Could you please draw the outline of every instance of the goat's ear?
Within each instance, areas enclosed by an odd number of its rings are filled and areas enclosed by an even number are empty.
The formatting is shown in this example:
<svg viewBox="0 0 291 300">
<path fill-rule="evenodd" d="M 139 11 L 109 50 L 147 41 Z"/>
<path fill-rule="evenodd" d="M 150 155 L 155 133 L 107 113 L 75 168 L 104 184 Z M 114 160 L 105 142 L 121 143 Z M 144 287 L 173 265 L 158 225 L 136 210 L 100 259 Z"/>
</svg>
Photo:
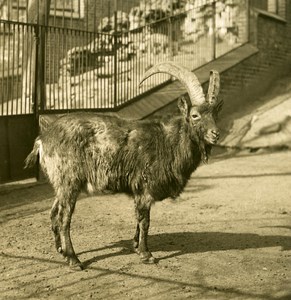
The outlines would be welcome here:
<svg viewBox="0 0 291 300">
<path fill-rule="evenodd" d="M 189 104 L 187 100 L 184 96 L 180 96 L 182 97 L 179 97 L 178 102 L 178 107 L 180 111 L 185 118 L 188 118 L 189 114 Z"/>
</svg>

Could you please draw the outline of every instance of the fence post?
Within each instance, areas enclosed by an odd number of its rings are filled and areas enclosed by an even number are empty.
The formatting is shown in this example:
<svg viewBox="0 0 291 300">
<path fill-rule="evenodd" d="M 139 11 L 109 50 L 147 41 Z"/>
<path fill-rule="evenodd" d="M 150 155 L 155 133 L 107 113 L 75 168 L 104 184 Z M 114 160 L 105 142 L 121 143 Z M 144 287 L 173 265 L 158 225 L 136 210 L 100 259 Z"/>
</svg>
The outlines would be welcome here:
<svg viewBox="0 0 291 300">
<path fill-rule="evenodd" d="M 173 12 L 173 0 L 171 0 L 170 3 L 171 6 L 170 10 L 169 27 L 169 50 L 170 48 L 169 53 L 169 60 L 173 60 L 173 48 L 174 44 L 173 39 L 173 26 L 172 22 Z"/>
<path fill-rule="evenodd" d="M 46 36 L 46 27 L 48 24 L 50 5 L 51 0 L 39 0 L 40 2 L 40 11 L 38 12 L 39 16 L 38 18 L 39 36 L 39 49 L 37 59 L 38 70 L 37 91 L 37 102 L 38 108 L 43 111 L 45 107 L 46 100 L 46 96 L 45 73 L 45 58 Z"/>
<path fill-rule="evenodd" d="M 117 0 L 115 0 L 114 3 L 114 31 L 113 35 L 114 41 L 114 79 L 114 96 L 114 108 L 118 107 L 117 106 L 117 82 L 118 76 L 117 71 L 118 73 L 117 62 L 118 62 L 117 55 L 118 46 L 117 29 Z"/>
<path fill-rule="evenodd" d="M 250 42 L 250 0 L 246 0 L 246 15 L 247 21 L 246 19 L 247 33 L 247 42 Z"/>
<path fill-rule="evenodd" d="M 212 59 L 214 60 L 216 57 L 216 1 L 213 1 L 212 6 L 212 37 Z"/>
<path fill-rule="evenodd" d="M 32 50 L 31 54 L 29 54 L 27 54 L 27 63 L 26 61 L 27 66 L 25 72 L 25 76 L 28 77 L 28 73 L 29 69 L 28 69 L 30 66 L 31 76 L 31 107 L 32 111 L 35 116 L 36 123 L 37 121 L 38 111 L 37 102 L 37 90 L 38 64 L 37 66 L 38 60 L 37 61 L 38 54 L 39 34 L 39 28 L 37 24 L 33 26 L 33 35 L 34 33 L 33 40 Z M 31 55 L 30 61 L 29 58 L 30 55 Z M 27 78 L 24 79 L 27 80 Z"/>
<path fill-rule="evenodd" d="M 27 54 L 27 58 L 25 70 L 26 74 L 24 75 L 27 77 L 29 68 L 28 64 L 33 64 L 30 68 L 31 72 L 32 88 L 31 92 L 32 104 L 32 111 L 34 115 L 35 129 L 35 136 L 39 135 L 39 108 L 44 109 L 45 94 L 45 50 L 45 26 L 48 22 L 50 3 L 51 0 L 37 0 L 37 2 L 32 2 L 30 9 L 30 16 L 31 22 L 37 21 L 34 25 L 34 35 L 33 50 L 31 54 Z M 35 177 L 39 180 L 40 173 L 39 162 L 37 162 L 36 169 Z M 41 2 L 39 6 L 39 1 Z"/>
</svg>

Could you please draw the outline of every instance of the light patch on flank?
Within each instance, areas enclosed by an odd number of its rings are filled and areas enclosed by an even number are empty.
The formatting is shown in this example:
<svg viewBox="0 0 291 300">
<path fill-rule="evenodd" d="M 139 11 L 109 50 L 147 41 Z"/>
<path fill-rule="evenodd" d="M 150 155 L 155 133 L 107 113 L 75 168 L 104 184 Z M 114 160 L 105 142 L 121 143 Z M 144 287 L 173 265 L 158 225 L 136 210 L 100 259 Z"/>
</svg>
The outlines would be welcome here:
<svg viewBox="0 0 291 300">
<path fill-rule="evenodd" d="M 89 194 L 93 194 L 94 190 L 94 189 L 93 185 L 89 182 L 87 184 L 87 191 Z"/>
<path fill-rule="evenodd" d="M 40 139 L 36 141 L 37 145 L 38 145 L 39 153 L 39 158 L 41 162 L 43 155 L 43 147 L 42 142 Z"/>
</svg>

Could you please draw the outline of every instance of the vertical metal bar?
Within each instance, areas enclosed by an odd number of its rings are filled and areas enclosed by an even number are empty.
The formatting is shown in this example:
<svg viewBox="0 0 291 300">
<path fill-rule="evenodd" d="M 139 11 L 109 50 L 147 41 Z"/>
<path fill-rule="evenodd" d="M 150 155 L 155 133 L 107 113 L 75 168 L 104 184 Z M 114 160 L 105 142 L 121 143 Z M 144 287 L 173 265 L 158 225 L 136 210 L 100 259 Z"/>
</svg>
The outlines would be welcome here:
<svg viewBox="0 0 291 300">
<path fill-rule="evenodd" d="M 34 76 L 30 79 L 32 79 L 32 88 L 31 92 L 32 98 L 32 110 L 35 116 L 35 119 L 38 119 L 38 109 L 37 100 L 38 80 L 38 55 L 39 46 L 38 48 L 39 38 L 39 29 L 38 25 L 35 25 L 34 27 L 34 31 L 35 37 L 33 45 L 34 49 L 33 53 L 35 54 L 35 57 L 31 57 L 33 58 L 30 60 L 31 67 L 30 65 L 30 71 L 32 65 L 33 67 L 32 60 L 35 60 L 34 69 L 35 70 L 32 70 Z"/>
<path fill-rule="evenodd" d="M 20 62 L 20 42 L 21 44 L 20 37 L 20 31 L 21 25 L 19 24 L 17 24 L 17 49 L 16 56 L 17 64 L 16 62 L 17 78 L 16 96 L 16 99 L 20 99 L 20 112 L 22 115 L 23 111 L 21 110 L 23 110 L 22 106 L 22 101 L 19 96 L 20 95 L 19 90 L 19 86 Z M 22 42 L 23 40 L 23 35 L 22 37 Z"/>
<path fill-rule="evenodd" d="M 50 108 L 55 107 L 55 102 L 56 98 L 55 91 L 56 84 L 57 86 L 55 75 L 55 56 L 54 51 L 52 46 L 51 44 L 52 62 L 52 66 L 53 64 L 52 71 L 52 82 L 51 82 L 53 86 L 52 96 L 50 102 Z M 56 40 L 56 28 L 54 27 L 51 31 L 51 42 L 53 39 L 55 47 L 58 47 Z"/>
<path fill-rule="evenodd" d="M 62 77 L 62 97 L 61 102 L 63 106 L 66 101 L 66 109 L 71 103 L 67 97 L 67 87 L 66 82 L 67 76 L 67 72 L 65 72 Z M 61 50 L 62 56 L 63 58 L 66 53 L 65 50 L 65 43 L 66 39 L 65 30 L 65 25 L 63 22 L 63 25 L 60 31 L 61 35 L 61 45 L 62 43 Z"/>
<path fill-rule="evenodd" d="M 91 81 L 91 88 L 90 88 L 93 92 L 92 100 L 92 104 L 93 108 L 97 108 L 95 101 L 95 94 L 94 83 L 95 81 L 94 76 L 94 72 L 93 70 L 95 70 L 97 66 L 96 67 L 96 62 L 95 49 L 93 49 L 94 59 L 94 63 L 93 68 L 91 72 L 90 73 L 91 78 L 92 76 L 90 83 Z M 96 11 L 96 1 L 94 1 L 94 20 L 93 33 L 91 41 L 91 46 L 93 40 L 93 47 L 95 48 L 96 30 L 97 29 L 98 31 L 96 20 L 97 20 Z M 102 19 L 102 12 L 101 14 L 101 21 Z M 91 54 L 92 52 L 92 45 L 91 47 Z M 100 3 L 99 4 L 100 6 Z"/>
<path fill-rule="evenodd" d="M 90 55 L 91 54 L 87 53 L 85 55 L 85 64 L 83 72 L 84 70 L 86 78 L 86 80 L 85 78 L 86 86 L 85 84 L 86 90 L 86 104 L 82 103 L 82 108 L 87 107 L 85 108 L 89 108 L 90 104 L 90 84 L 89 77 L 90 79 L 90 74 L 89 70 L 90 64 L 89 57 L 90 59 Z M 90 36 L 90 32 L 86 32 L 88 33 L 85 33 L 85 36 L 86 46 L 89 42 Z"/>
<path fill-rule="evenodd" d="M 246 11 L 247 9 L 246 14 L 247 18 L 245 26 L 247 27 L 246 32 L 247 30 L 247 40 L 244 42 L 250 42 L 250 0 L 246 0 Z"/>
<path fill-rule="evenodd" d="M 45 74 L 45 68 L 46 56 L 45 52 L 46 44 L 46 39 L 47 29 L 46 29 L 48 22 L 48 17 L 50 6 L 50 1 L 52 0 L 41 0 L 41 4 L 39 8 L 40 9 L 39 13 L 38 22 L 40 36 L 39 37 L 39 45 L 38 58 L 37 56 L 38 62 L 38 93 L 37 98 L 38 104 L 41 110 L 43 111 L 46 105 L 46 96 L 45 87 L 46 89 L 45 82 L 46 77 Z"/>
<path fill-rule="evenodd" d="M 75 98 L 75 105 L 76 107 L 79 100 L 79 104 L 80 102 L 81 97 L 82 99 L 81 95 L 82 91 L 83 79 L 83 74 L 80 73 L 78 69 L 75 69 L 78 71 L 76 71 L 74 76 L 76 76 L 76 74 L 78 74 L 79 80 L 79 94 L 78 101 L 77 102 L 77 98 Z M 81 65 L 82 61 L 82 59 L 79 55 L 77 65 L 75 63 L 74 68 L 77 67 L 77 68 Z M 80 40 L 82 38 L 81 31 L 78 31 L 79 37 Z"/>
<path fill-rule="evenodd" d="M 88 59 L 87 58 L 87 53 L 81 52 L 81 62 L 82 60 L 81 66 L 79 70 L 81 73 L 83 77 L 83 96 L 79 101 L 79 108 L 83 108 L 87 105 L 88 101 L 89 94 L 88 93 L 88 82 L 87 63 Z M 88 32 L 81 32 L 81 34 L 82 40 L 87 42 L 88 38 Z"/>
<path fill-rule="evenodd" d="M 5 95 L 4 90 L 5 73 L 4 70 L 5 69 L 4 67 L 5 51 L 2 51 L 2 64 L 3 62 L 2 74 L 1 79 L 2 77 L 2 90 L 1 88 L 2 93 L 1 102 L 2 108 L 1 115 L 4 115 L 4 100 L 5 102 L 4 95 Z M 4 49 L 6 43 L 5 42 L 6 23 L 3 23 L 3 27 L 4 33 L 2 36 L 3 40 L 3 46 L 1 45 L 3 48 Z"/>
<path fill-rule="evenodd" d="M 21 77 L 22 81 L 21 86 L 21 101 L 24 105 L 25 110 L 26 112 L 26 98 L 22 96 L 25 96 L 26 94 L 27 88 L 26 83 L 24 86 L 23 81 L 26 75 L 25 72 L 27 73 L 27 68 L 28 60 L 27 62 L 28 56 L 28 30 L 29 26 L 27 24 L 26 29 L 26 31 L 24 25 L 21 26 L 22 45 L 22 49 L 21 66 Z M 24 49 L 24 45 L 26 45 L 26 50 Z"/>
<path fill-rule="evenodd" d="M 216 1 L 213 1 L 212 6 L 212 29 L 213 33 L 212 42 L 212 59 L 214 60 L 216 57 Z"/>
<path fill-rule="evenodd" d="M 47 28 L 46 41 L 46 47 L 47 51 L 46 52 L 47 56 L 46 58 L 46 62 L 49 66 L 53 66 L 54 69 L 54 63 L 52 63 L 51 48 L 51 34 L 52 36 L 51 30 L 52 32 L 51 28 Z M 52 69 L 53 68 L 49 67 L 46 72 L 48 78 L 49 79 L 45 81 L 45 84 L 48 84 L 49 89 L 48 94 L 46 91 L 46 98 L 47 102 L 46 109 L 50 108 L 51 106 L 51 101 L 52 95 L 51 97 L 52 89 L 52 80 L 51 75 Z"/>
<path fill-rule="evenodd" d="M 169 60 L 173 60 L 173 43 L 174 45 L 173 36 L 173 26 L 172 22 L 173 14 L 173 0 L 170 0 L 171 3 L 169 4 L 171 5 L 170 12 L 170 17 L 168 18 L 169 22 L 169 30 L 168 28 L 169 32 Z"/>
<path fill-rule="evenodd" d="M 29 26 L 29 31 L 27 31 L 27 43 L 28 47 L 27 53 L 25 58 L 26 68 L 26 72 L 25 77 L 26 75 L 25 88 L 25 101 L 30 113 L 34 113 L 35 94 L 36 96 L 35 89 L 36 75 L 35 70 L 37 70 L 35 65 L 36 63 L 36 44 L 38 41 L 38 32 L 37 34 L 35 30 L 36 30 L 35 26 Z M 29 97 L 26 96 L 28 93 Z"/>
<path fill-rule="evenodd" d="M 67 70 L 66 75 L 66 79 L 67 87 L 69 90 L 69 97 L 67 94 L 67 98 L 71 100 L 69 101 L 72 102 L 72 93 L 73 94 L 75 95 L 74 91 L 71 91 L 75 89 L 75 84 L 73 87 L 72 82 L 72 72 L 69 73 Z M 67 39 L 71 42 L 71 41 L 73 36 L 76 37 L 76 33 L 77 31 L 72 29 L 68 29 L 68 32 L 65 33 L 69 33 L 69 38 Z M 65 47 L 66 51 L 66 57 L 68 52 L 67 50 L 71 48 L 71 43 L 70 44 L 70 45 Z M 74 99 L 76 99 L 76 96 L 73 98 Z M 68 76 L 69 78 L 69 79 L 67 78 Z"/>
<path fill-rule="evenodd" d="M 118 73 L 117 64 L 117 41 L 118 43 L 117 36 L 117 0 L 115 0 L 114 3 L 114 96 L 113 94 L 114 100 L 114 108 L 118 107 L 117 106 L 117 71 Z"/>
<path fill-rule="evenodd" d="M 39 114 L 37 102 L 38 86 L 38 75 L 37 77 L 38 70 L 38 66 L 39 36 L 39 28 L 38 24 L 35 24 L 31 29 L 31 33 L 34 32 L 34 42 L 30 43 L 31 49 L 30 49 L 32 54 L 34 54 L 34 58 L 32 55 L 29 62 L 30 66 L 26 68 L 29 68 L 33 73 L 30 78 L 31 82 L 29 95 L 31 95 L 32 107 L 32 112 L 34 116 L 34 134 L 35 138 L 38 135 L 39 131 Z M 36 165 L 35 172 L 35 176 L 38 181 L 39 177 L 39 162 L 38 160 Z M 34 68 L 32 71 L 32 66 L 34 66 Z"/>
<path fill-rule="evenodd" d="M 60 74 L 61 78 L 60 77 L 58 78 L 57 87 L 57 94 L 55 104 L 57 103 L 57 108 L 60 109 L 60 85 L 62 76 L 64 75 Z M 60 49 L 60 30 L 59 28 L 55 28 L 56 34 L 56 41 L 57 41 L 56 43 L 57 49 Z M 60 57 L 56 54 L 58 58 Z M 56 105 L 55 106 L 56 108 Z"/>
<path fill-rule="evenodd" d="M 85 78 L 84 85 L 86 97 L 82 97 L 82 99 L 80 103 L 80 108 L 91 108 L 92 103 L 92 99 L 91 97 L 92 93 L 91 88 L 91 71 L 92 69 L 90 63 L 91 65 L 91 51 L 84 51 L 83 54 L 83 60 L 82 71 L 84 75 Z M 82 41 L 83 39 L 85 45 L 89 45 L 92 40 L 92 36 L 93 28 L 90 28 L 90 32 L 82 32 Z"/>
<path fill-rule="evenodd" d="M 11 101 L 13 106 L 14 99 L 15 83 L 15 24 L 12 24 L 12 66 L 11 83 Z M 12 114 L 17 114 L 18 112 L 18 101 L 19 100 L 15 99 L 15 110 L 16 111 L 12 110 Z"/>
<path fill-rule="evenodd" d="M 64 103 L 66 103 L 66 108 L 70 108 L 71 103 L 67 97 L 66 95 L 67 93 L 67 88 L 66 84 L 67 72 L 64 72 L 63 76 L 62 77 L 62 90 L 61 107 L 62 105 L 64 109 Z M 65 51 L 65 25 L 64 23 L 61 29 L 60 28 L 61 40 L 61 50 L 62 56 L 63 58 L 66 52 Z"/>
<path fill-rule="evenodd" d="M 10 33 L 11 27 L 10 29 L 11 25 L 12 24 L 8 24 L 8 44 L 7 42 L 8 47 L 7 60 L 8 60 L 7 67 L 7 86 L 6 84 L 7 92 L 7 100 L 8 98 L 7 105 L 7 111 L 8 115 L 12 115 L 13 107 L 13 99 L 11 99 L 11 107 L 9 111 L 10 94 L 9 82 L 10 76 L 10 60 L 11 62 L 10 53 L 10 46 L 11 40 L 10 42 L 10 37 L 11 31 Z"/>
<path fill-rule="evenodd" d="M 102 37 L 102 33 L 98 33 L 97 36 L 97 45 L 96 45 L 98 53 L 101 52 L 101 54 L 98 58 L 97 64 L 99 65 L 100 63 L 101 68 L 98 68 L 95 74 L 94 82 L 96 83 L 97 99 L 97 103 L 98 107 L 102 107 L 102 106 L 104 99 L 102 101 L 103 96 L 98 92 L 103 90 L 103 81 L 100 77 L 100 69 L 102 70 L 103 66 L 103 56 L 101 50 L 99 46 L 100 45 L 99 41 Z"/>
<path fill-rule="evenodd" d="M 67 43 L 67 36 L 69 31 L 70 30 L 65 27 L 63 29 L 62 27 L 63 44 L 63 52 L 62 50 L 63 55 L 66 55 L 67 53 L 67 48 L 68 50 Z M 64 97 L 68 103 L 71 103 L 70 98 L 68 95 L 68 72 L 65 72 L 64 81 L 65 79 Z"/>
</svg>

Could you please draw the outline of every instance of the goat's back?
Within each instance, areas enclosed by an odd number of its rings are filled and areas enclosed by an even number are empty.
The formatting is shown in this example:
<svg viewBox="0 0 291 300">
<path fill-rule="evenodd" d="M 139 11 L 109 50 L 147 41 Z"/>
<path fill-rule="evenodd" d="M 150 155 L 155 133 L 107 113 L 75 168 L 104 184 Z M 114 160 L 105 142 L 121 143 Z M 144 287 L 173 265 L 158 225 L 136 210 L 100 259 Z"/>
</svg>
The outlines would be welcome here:
<svg viewBox="0 0 291 300">
<path fill-rule="evenodd" d="M 186 136 L 186 131 L 181 130 L 183 123 L 181 118 L 166 125 L 160 122 L 150 121 L 129 121 L 112 116 L 108 116 L 86 113 L 75 113 L 62 117 L 49 127 L 49 129 L 40 136 L 41 146 L 40 164 L 46 172 L 56 191 L 60 191 L 60 186 L 64 190 L 66 186 L 71 187 L 86 188 L 100 191 L 109 190 L 116 192 L 126 192 L 132 194 L 140 194 L 146 191 L 152 195 L 157 200 L 161 200 L 167 197 L 176 197 L 181 192 L 190 176 L 200 161 L 200 153 Z"/>
</svg>

